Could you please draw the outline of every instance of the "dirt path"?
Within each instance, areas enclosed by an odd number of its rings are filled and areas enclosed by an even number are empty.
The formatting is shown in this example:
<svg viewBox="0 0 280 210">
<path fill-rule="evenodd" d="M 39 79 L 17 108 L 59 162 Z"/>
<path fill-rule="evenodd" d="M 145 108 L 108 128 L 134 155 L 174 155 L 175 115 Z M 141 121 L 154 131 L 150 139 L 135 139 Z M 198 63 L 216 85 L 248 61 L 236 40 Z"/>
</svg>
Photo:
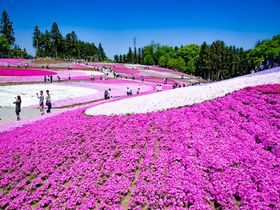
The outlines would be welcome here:
<svg viewBox="0 0 280 210">
<path fill-rule="evenodd" d="M 16 121 L 16 119 L 15 108 L 10 107 L 8 108 L 4 108 L 0 107 L 0 125 L 3 124 L 10 122 Z M 35 108 L 22 108 L 22 110 L 20 114 L 21 120 L 23 120 L 38 117 L 40 116 L 40 110 Z M 62 109 L 52 109 L 52 112 L 55 113 L 62 111 Z"/>
</svg>

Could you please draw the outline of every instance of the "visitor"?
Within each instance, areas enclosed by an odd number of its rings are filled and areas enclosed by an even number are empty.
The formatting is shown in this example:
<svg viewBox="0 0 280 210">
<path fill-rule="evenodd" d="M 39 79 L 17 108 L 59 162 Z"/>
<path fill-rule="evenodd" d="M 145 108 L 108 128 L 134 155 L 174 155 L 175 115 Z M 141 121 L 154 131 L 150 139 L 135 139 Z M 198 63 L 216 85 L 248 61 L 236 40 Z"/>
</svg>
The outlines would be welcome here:
<svg viewBox="0 0 280 210">
<path fill-rule="evenodd" d="M 164 84 L 167 84 L 167 78 L 164 79 Z"/>
<path fill-rule="evenodd" d="M 106 100 L 110 98 L 109 95 L 109 90 L 106 89 L 104 92 L 104 99 Z"/>
<path fill-rule="evenodd" d="M 141 76 L 141 79 L 143 83 L 144 81 L 144 76 Z"/>
<path fill-rule="evenodd" d="M 158 89 L 159 92 L 162 91 L 162 86 L 163 85 L 159 84 Z"/>
<path fill-rule="evenodd" d="M 47 113 L 51 113 L 52 104 L 51 103 L 51 97 L 48 89 L 46 92 L 47 95 L 46 96 Z"/>
<path fill-rule="evenodd" d="M 127 88 L 127 96 L 131 95 L 130 94 L 130 90 L 128 86 Z"/>
<path fill-rule="evenodd" d="M 58 81 L 60 84 L 60 76 L 57 76 Z"/>
<path fill-rule="evenodd" d="M 53 76 L 51 75 L 50 75 L 50 80 L 51 84 L 53 80 Z"/>
<path fill-rule="evenodd" d="M 21 105 L 21 97 L 18 95 L 19 96 L 15 97 L 16 101 L 12 103 L 14 103 L 16 105 L 15 109 L 15 112 L 17 116 L 17 120 L 19 121 L 20 119 Z"/>
<path fill-rule="evenodd" d="M 111 89 L 109 87 L 108 91 L 109 95 L 109 98 L 113 97 L 111 95 Z"/>
<path fill-rule="evenodd" d="M 157 84 L 156 87 L 156 91 L 159 92 L 159 84 Z"/>
<path fill-rule="evenodd" d="M 44 112 L 44 97 L 42 89 L 40 92 L 40 97 L 38 93 L 36 93 L 37 97 L 39 100 L 39 106 L 41 114 L 42 115 L 46 114 Z"/>
<path fill-rule="evenodd" d="M 132 88 L 130 88 L 129 93 L 130 97 L 131 96 L 133 95 L 133 91 Z"/>
<path fill-rule="evenodd" d="M 45 74 L 44 76 L 44 82 L 46 83 L 47 82 L 47 78 Z"/>
<path fill-rule="evenodd" d="M 135 77 L 132 73 L 132 80 L 135 80 Z"/>
<path fill-rule="evenodd" d="M 137 94 L 140 94 L 140 87 L 138 87 L 137 92 Z"/>
<path fill-rule="evenodd" d="M 69 73 L 68 80 L 71 80 L 71 75 Z"/>
<path fill-rule="evenodd" d="M 186 85 L 187 84 L 183 83 L 183 87 L 186 87 Z"/>
</svg>

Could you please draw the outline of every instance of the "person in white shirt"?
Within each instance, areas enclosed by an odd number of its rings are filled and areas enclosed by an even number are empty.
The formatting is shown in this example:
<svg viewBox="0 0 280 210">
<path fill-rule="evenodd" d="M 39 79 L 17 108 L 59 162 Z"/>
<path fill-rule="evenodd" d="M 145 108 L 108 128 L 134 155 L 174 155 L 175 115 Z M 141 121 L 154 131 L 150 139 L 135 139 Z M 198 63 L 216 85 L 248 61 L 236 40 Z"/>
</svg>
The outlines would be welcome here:
<svg viewBox="0 0 280 210">
<path fill-rule="evenodd" d="M 162 86 L 161 83 L 158 87 L 158 91 L 162 91 Z"/>
<path fill-rule="evenodd" d="M 47 113 L 51 113 L 52 104 L 51 103 L 51 97 L 48 89 L 46 92 L 47 94 L 45 100 L 46 98 L 46 104 L 48 108 L 47 111 Z"/>
<path fill-rule="evenodd" d="M 46 114 L 44 112 L 44 97 L 42 89 L 40 92 L 40 97 L 38 93 L 36 93 L 37 97 L 39 100 L 39 106 L 41 114 L 42 115 Z"/>
</svg>

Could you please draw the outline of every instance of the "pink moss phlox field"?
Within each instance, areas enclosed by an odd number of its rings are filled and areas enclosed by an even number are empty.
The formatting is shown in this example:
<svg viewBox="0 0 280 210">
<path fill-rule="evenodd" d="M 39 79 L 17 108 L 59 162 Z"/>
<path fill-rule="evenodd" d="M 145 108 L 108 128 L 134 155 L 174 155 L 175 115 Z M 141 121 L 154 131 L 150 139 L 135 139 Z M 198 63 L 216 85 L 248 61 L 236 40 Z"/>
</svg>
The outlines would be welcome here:
<svg viewBox="0 0 280 210">
<path fill-rule="evenodd" d="M 20 64 L 21 65 L 25 63 L 25 62 L 29 62 L 31 60 L 29 59 L 24 59 L 8 58 L 0 58 L 0 65 L 8 65 L 8 64 L 12 65 L 16 65 Z"/>
<path fill-rule="evenodd" d="M 90 69 L 90 67 L 88 66 L 83 65 L 79 64 L 73 64 L 75 65 L 71 65 L 70 68 L 73 69 Z"/>
<path fill-rule="evenodd" d="M 22 69 L 4 68 L 0 68 L 0 76 L 40 76 L 49 75 L 53 75 L 58 74 L 55 72 L 42 70 L 28 69 Z"/>
<path fill-rule="evenodd" d="M 83 209 L 97 208 L 102 209 L 122 209 L 122 199 L 129 199 L 128 193 L 131 189 L 130 209 L 140 209 L 145 206 L 154 209 L 211 209 L 215 208 L 230 209 L 280 209 L 279 191 L 280 187 L 280 142 L 280 85 L 267 85 L 256 87 L 249 87 L 222 98 L 188 107 L 152 113 L 123 116 L 99 116 L 89 117 L 84 115 L 84 108 L 61 114 L 0 135 L 0 208 L 13 209 L 29 209 L 31 204 L 36 209 L 44 208 Z"/>
<path fill-rule="evenodd" d="M 152 70 L 161 72 L 165 72 L 174 74 L 182 76 L 182 75 L 185 76 L 183 75 L 187 75 L 181 72 L 179 72 L 174 70 L 161 67 L 154 66 L 150 66 L 149 69 Z"/>
</svg>

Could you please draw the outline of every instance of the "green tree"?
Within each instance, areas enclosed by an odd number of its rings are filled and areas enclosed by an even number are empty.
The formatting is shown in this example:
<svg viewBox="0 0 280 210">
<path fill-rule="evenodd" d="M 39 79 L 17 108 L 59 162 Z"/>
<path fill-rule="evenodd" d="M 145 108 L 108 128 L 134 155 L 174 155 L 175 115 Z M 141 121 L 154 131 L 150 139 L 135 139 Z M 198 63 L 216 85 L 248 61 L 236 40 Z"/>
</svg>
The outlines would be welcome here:
<svg viewBox="0 0 280 210">
<path fill-rule="evenodd" d="M 177 70 L 183 70 L 184 72 L 186 64 L 183 58 L 180 57 L 176 59 L 174 58 L 169 60 L 167 66 L 172 69 Z"/>
<path fill-rule="evenodd" d="M 8 57 L 10 49 L 11 49 L 11 46 L 8 41 L 4 36 L 0 36 L 0 57 Z"/>
<path fill-rule="evenodd" d="M 168 65 L 169 60 L 171 60 L 171 56 L 170 58 L 169 54 L 165 54 L 167 55 L 162 55 L 159 59 L 159 60 L 158 64 L 163 67 L 167 67 Z"/>
<path fill-rule="evenodd" d="M 138 56 L 137 63 L 140 64 L 142 63 L 142 57 L 141 48 L 138 48 Z"/>
<path fill-rule="evenodd" d="M 51 35 L 49 31 L 47 29 L 43 35 L 42 33 L 42 47 L 43 49 L 42 56 L 47 57 L 51 56 L 53 55 L 53 51 L 51 39 Z"/>
<path fill-rule="evenodd" d="M 203 77 L 205 79 L 210 79 L 211 64 L 210 49 L 209 44 L 208 46 L 206 42 L 203 42 L 200 49 L 199 58 L 196 63 L 196 75 L 199 76 Z"/>
<path fill-rule="evenodd" d="M 194 44 L 190 44 L 180 48 L 180 49 L 177 50 L 176 55 L 183 58 L 186 64 L 187 73 L 195 74 L 196 70 L 196 65 L 195 65 L 199 58 L 200 48 L 199 46 Z"/>
<path fill-rule="evenodd" d="M 76 34 L 73 30 L 71 33 L 66 34 L 65 41 L 65 47 L 67 54 L 66 52 L 66 57 L 73 58 L 75 58 L 79 56 L 78 43 L 78 39 Z"/>
<path fill-rule="evenodd" d="M 103 61 L 106 57 L 106 55 L 103 48 L 101 43 L 99 43 L 98 48 L 98 55 L 99 61 Z"/>
<path fill-rule="evenodd" d="M 11 46 L 14 44 L 15 40 L 14 32 L 12 24 L 6 11 L 3 11 L 2 14 L 1 22 L 0 27 L 0 32 L 5 38 Z"/>
<path fill-rule="evenodd" d="M 133 55 L 131 47 L 129 47 L 129 51 L 127 55 L 127 61 L 128 63 L 132 63 L 133 61 Z"/>
<path fill-rule="evenodd" d="M 155 64 L 154 57 L 153 59 L 152 55 L 148 54 L 146 56 L 145 54 L 144 60 L 144 64 L 149 65 L 154 65 Z"/>
<path fill-rule="evenodd" d="M 119 56 L 117 55 L 114 56 L 114 61 L 115 63 L 119 63 Z"/>
<path fill-rule="evenodd" d="M 260 63 L 263 61 L 270 60 L 274 60 L 279 59 L 280 55 L 280 35 L 277 35 L 272 38 L 273 39 L 263 41 L 259 41 L 256 45 L 257 46 L 248 53 L 248 58 L 251 67 L 259 67 Z"/>
<path fill-rule="evenodd" d="M 63 49 L 64 45 L 63 41 L 63 37 L 59 30 L 59 28 L 56 22 L 55 21 L 52 25 L 50 33 L 51 40 L 54 54 L 53 53 L 53 57 L 57 57 L 63 53 Z"/>
<path fill-rule="evenodd" d="M 35 26 L 34 28 L 32 40 L 32 44 L 33 46 L 36 50 L 36 54 L 37 54 L 40 47 L 41 32 L 38 26 Z"/>
</svg>

